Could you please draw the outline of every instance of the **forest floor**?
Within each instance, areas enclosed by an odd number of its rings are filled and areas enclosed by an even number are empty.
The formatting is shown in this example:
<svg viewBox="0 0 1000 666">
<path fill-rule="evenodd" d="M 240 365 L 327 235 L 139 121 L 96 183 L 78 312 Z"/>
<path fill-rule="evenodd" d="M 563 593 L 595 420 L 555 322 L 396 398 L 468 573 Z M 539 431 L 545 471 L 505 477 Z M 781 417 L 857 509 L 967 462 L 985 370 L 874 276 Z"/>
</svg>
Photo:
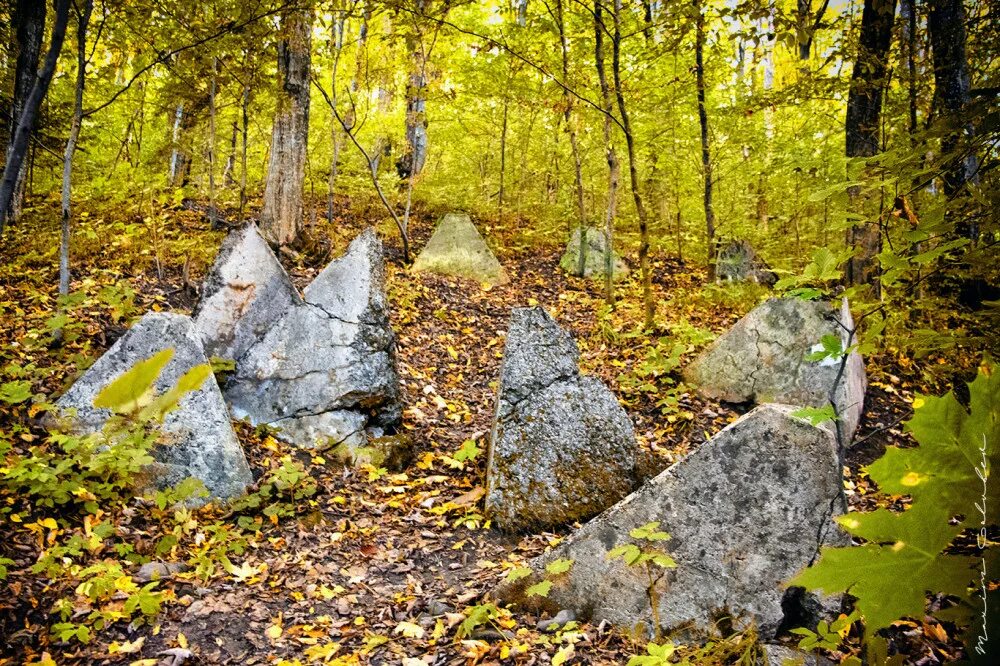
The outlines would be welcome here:
<svg viewBox="0 0 1000 666">
<path fill-rule="evenodd" d="M 681 385 L 679 368 L 712 337 L 726 330 L 766 294 L 759 288 L 705 286 L 703 271 L 654 252 L 653 269 L 658 330 L 642 333 L 637 270 L 619 285 L 620 305 L 612 312 L 603 306 L 601 285 L 568 276 L 559 269 L 560 237 L 528 238 L 523 220 L 477 221 L 509 273 L 510 283 L 489 289 L 468 281 L 410 272 L 402 263 L 398 244 L 387 225 L 380 226 L 389 254 L 388 286 L 405 402 L 404 427 L 414 443 L 414 461 L 404 470 L 344 469 L 317 455 L 291 451 L 250 427 L 238 427 L 256 476 L 262 476 L 288 454 L 303 462 L 317 483 L 317 494 L 297 504 L 294 517 L 258 521 L 261 530 L 246 537 L 246 552 L 229 554 L 235 567 L 203 577 L 187 571 L 159 583 L 172 599 L 152 623 L 115 624 L 88 643 L 60 643 L 48 634 L 53 603 L 68 585 L 27 572 L 45 544 L 41 535 L 6 522 L 0 554 L 13 560 L 0 606 L 0 664 L 27 661 L 45 653 L 55 662 L 178 663 L 190 650 L 195 663 L 371 663 L 375 664 L 558 663 L 625 663 L 642 645 L 622 631 L 586 624 L 554 632 L 537 630 L 537 616 L 486 607 L 488 591 L 514 566 L 557 542 L 565 532 L 522 536 L 499 533 L 480 512 L 484 454 L 461 460 L 456 451 L 485 451 L 510 307 L 540 304 L 574 335 L 580 347 L 582 370 L 600 376 L 621 398 L 637 427 L 646 474 L 653 474 L 689 452 L 749 408 L 706 400 Z M 55 209 L 43 206 L 10 231 L 0 252 L 0 361 L 5 377 L 31 376 L 33 391 L 55 396 L 125 330 L 129 320 L 150 308 L 188 312 L 196 302 L 198 285 L 222 237 L 198 211 L 153 207 L 148 216 L 94 208 L 76 230 L 74 289 L 81 293 L 66 319 L 56 321 Z M 873 491 L 861 469 L 889 444 L 907 444 L 900 421 L 908 416 L 915 391 L 936 391 L 906 357 L 886 353 L 868 361 L 870 387 L 858 445 L 848 453 L 846 489 L 853 507 L 869 505 Z M 371 220 L 383 219 L 377 209 L 359 207 L 311 230 L 295 252 L 281 258 L 301 288 Z M 941 626 L 906 622 L 894 632 L 894 646 L 913 663 L 934 663 L 954 658 L 954 646 Z M 32 410 L 12 409 L 0 416 L 0 430 L 21 433 L 11 446 L 24 448 L 45 438 Z M 155 532 L 150 516 L 133 509 L 116 514 L 120 531 L 133 534 L 138 555 L 154 557 L 141 535 Z M 692 656 L 706 663 L 733 661 L 747 645 L 747 636 L 734 636 Z M 418 252 L 432 232 L 438 211 L 418 210 L 412 222 L 412 245 Z M 51 331 L 58 322 L 67 326 L 67 343 L 52 346 Z M 225 516 L 210 507 L 199 521 Z M 78 596 L 76 617 L 90 610 Z M 490 613 L 490 621 L 475 625 L 476 614 Z M 158 559 L 186 559 L 183 550 Z"/>
</svg>

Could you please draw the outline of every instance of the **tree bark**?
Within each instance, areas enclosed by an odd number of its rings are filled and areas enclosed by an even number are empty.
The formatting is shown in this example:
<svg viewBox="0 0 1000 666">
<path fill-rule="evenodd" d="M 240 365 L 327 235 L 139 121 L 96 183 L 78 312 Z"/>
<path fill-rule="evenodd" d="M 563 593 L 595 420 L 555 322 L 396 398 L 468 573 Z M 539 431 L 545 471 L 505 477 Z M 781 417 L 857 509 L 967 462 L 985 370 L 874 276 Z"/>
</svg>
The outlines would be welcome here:
<svg viewBox="0 0 1000 666">
<path fill-rule="evenodd" d="M 943 175 L 944 189 L 947 196 L 952 196 L 961 190 L 966 183 L 977 182 L 978 162 L 977 155 L 962 145 L 964 136 L 966 140 L 974 137 L 975 127 L 963 116 L 970 99 L 970 81 L 966 57 L 966 34 L 965 29 L 966 15 L 962 0 L 930 0 L 928 22 L 930 32 L 935 78 L 935 103 L 941 114 L 950 120 L 957 129 L 942 140 L 941 153 L 949 158 L 949 164 Z M 976 228 L 964 222 L 958 231 L 968 238 L 976 237 Z"/>
<path fill-rule="evenodd" d="M 11 106 L 10 129 L 7 151 L 12 150 L 17 125 L 25 107 L 37 74 L 45 29 L 47 2 L 39 0 L 18 0 L 14 7 L 12 21 L 15 28 L 17 51 L 15 68 L 13 96 Z M 15 221 L 19 216 L 23 202 L 26 165 L 22 164 L 14 186 L 14 195 L 8 212 L 10 219 Z"/>
<path fill-rule="evenodd" d="M 86 0 L 84 6 L 78 15 L 77 40 L 77 73 L 74 100 L 74 108 L 69 136 L 65 148 L 63 160 L 63 173 L 61 199 L 62 216 L 61 225 L 59 295 L 64 297 L 69 294 L 70 280 L 69 251 L 70 238 L 72 170 L 73 158 L 79 137 L 82 122 L 84 89 L 85 89 L 87 59 L 86 52 L 87 30 L 93 7 L 93 0 Z M 61 327 L 55 334 L 57 341 L 62 339 Z"/>
<path fill-rule="evenodd" d="M 573 122 L 573 98 L 565 88 L 563 94 L 563 117 L 569 136 L 575 176 L 577 217 L 577 223 L 581 230 L 580 243 L 580 256 L 578 266 L 578 272 L 582 277 L 585 267 L 585 233 L 587 225 L 584 196 L 584 190 L 582 174 L 582 162 L 577 139 L 576 128 Z M 556 0 L 556 9 L 555 16 L 559 35 L 562 66 L 563 81 L 568 82 L 569 78 L 569 48 L 566 31 L 564 9 L 562 0 Z"/>
<path fill-rule="evenodd" d="M 701 136 L 702 162 L 704 181 L 703 200 L 706 222 L 707 260 L 709 281 L 714 281 L 716 272 L 716 259 L 715 218 L 712 200 L 713 193 L 712 168 L 709 140 L 709 126 L 706 107 L 706 91 L 703 61 L 703 56 L 705 37 L 705 19 L 700 0 L 695 0 L 695 9 L 697 13 L 695 31 L 695 49 L 697 102 Z"/>
<path fill-rule="evenodd" d="M 884 89 L 887 71 L 887 61 L 895 9 L 895 0 L 865 0 L 858 51 L 849 92 L 845 126 L 846 132 L 846 157 L 851 158 L 863 158 L 875 156 L 881 151 L 879 135 Z M 847 243 L 854 253 L 847 265 L 846 281 L 851 286 L 872 285 L 875 298 L 880 295 L 879 271 L 876 258 L 881 248 L 881 231 L 877 222 L 864 222 L 853 226 L 848 232 Z M 860 188 L 852 187 L 849 192 L 857 213 L 864 214 L 865 202 L 860 200 Z"/>
<path fill-rule="evenodd" d="M 42 100 L 46 94 L 57 64 L 58 58 L 65 36 L 68 19 L 70 0 L 56 0 L 56 18 L 48 51 L 42 68 L 38 73 L 19 118 L 12 142 L 8 150 L 2 180 L 0 184 L 0 234 L 4 229 L 14 196 L 16 185 L 26 156 L 30 135 L 34 126 Z"/>
<path fill-rule="evenodd" d="M 215 159 L 216 137 L 216 96 L 218 65 L 218 59 L 212 58 L 212 72 L 210 82 L 209 105 L 210 110 L 209 123 L 208 165 L 209 197 L 209 221 L 212 229 L 217 229 L 219 225 L 217 218 L 217 211 L 215 203 Z"/>
<path fill-rule="evenodd" d="M 278 46 L 278 74 L 281 87 L 278 92 L 261 221 L 262 231 L 268 239 L 279 245 L 287 245 L 296 240 L 302 227 L 303 195 L 309 122 L 312 8 L 284 10 L 281 16 L 281 34 Z"/>
<path fill-rule="evenodd" d="M 617 195 L 620 177 L 620 168 L 615 149 L 612 134 L 612 101 L 605 69 L 605 61 L 603 39 L 605 29 L 602 18 L 602 0 L 594 0 L 595 54 L 595 65 L 597 70 L 602 96 L 603 124 L 603 135 L 606 158 L 609 170 L 609 180 L 605 221 L 605 232 L 607 239 L 605 255 L 605 300 L 608 305 L 614 305 L 615 297 L 613 282 L 613 250 L 614 228 L 617 206 Z"/>
<path fill-rule="evenodd" d="M 621 84 L 621 16 L 622 4 L 621 0 L 615 0 L 614 5 L 612 50 L 612 66 L 614 81 L 614 89 L 622 127 L 625 136 L 629 167 L 630 184 L 639 224 L 640 236 L 639 255 L 640 271 L 643 291 L 644 323 L 647 329 L 652 328 L 655 322 L 655 304 L 653 300 L 648 254 L 650 245 L 647 213 L 642 196 L 639 182 L 633 134 Z"/>
<path fill-rule="evenodd" d="M 426 111 L 427 55 L 423 39 L 423 33 L 420 26 L 420 17 L 426 9 L 427 0 L 416 0 L 415 5 L 414 25 L 412 31 L 408 33 L 407 44 L 411 54 L 411 69 L 406 90 L 406 106 L 405 127 L 406 151 L 399 161 L 398 172 L 401 179 L 420 174 L 426 161 L 428 144 Z"/>
</svg>

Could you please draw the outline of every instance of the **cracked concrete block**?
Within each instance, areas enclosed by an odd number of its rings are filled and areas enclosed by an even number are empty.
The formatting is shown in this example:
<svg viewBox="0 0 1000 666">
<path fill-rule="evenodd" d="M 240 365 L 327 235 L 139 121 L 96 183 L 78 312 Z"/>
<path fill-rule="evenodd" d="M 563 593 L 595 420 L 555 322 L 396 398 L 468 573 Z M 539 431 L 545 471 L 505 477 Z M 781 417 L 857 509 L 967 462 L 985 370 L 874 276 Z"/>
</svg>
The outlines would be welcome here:
<svg viewBox="0 0 1000 666">
<path fill-rule="evenodd" d="M 607 247 L 607 236 L 603 230 L 593 227 L 587 227 L 584 236 L 584 268 L 582 277 L 600 279 L 604 279 L 606 272 L 605 267 Z M 560 267 L 570 274 L 580 276 L 579 269 L 581 238 L 581 227 L 576 227 L 568 243 L 560 261 Z M 612 256 L 612 274 L 615 280 L 624 277 L 628 272 L 628 267 L 618 254 L 613 251 Z"/>
<path fill-rule="evenodd" d="M 500 599 L 550 613 L 569 608 L 584 620 L 606 620 L 621 627 L 652 626 L 653 618 L 651 600 L 655 598 L 662 630 L 693 638 L 728 635 L 756 624 L 765 640 L 774 636 L 783 620 L 784 583 L 811 562 L 822 544 L 843 542 L 843 535 L 831 518 L 840 511 L 842 479 L 836 444 L 831 433 L 790 415 L 796 407 L 771 404 L 760 406 L 719 432 L 701 447 L 577 530 L 557 547 L 528 564 L 534 574 L 513 583 L 505 583 L 495 592 Z M 625 543 L 668 553 L 676 562 L 676 569 L 653 569 L 657 579 L 654 596 L 649 595 L 649 579 L 643 565 L 629 566 L 620 558 L 610 559 L 609 552 Z M 632 537 L 629 532 L 653 522 L 672 537 L 665 541 L 648 541 Z M 553 583 L 547 597 L 525 597 L 524 590 L 545 578 Z M 557 575 L 547 574 L 546 565 L 560 557 L 572 560 L 570 571 Z"/>
<path fill-rule="evenodd" d="M 242 228 L 232 231 L 223 242 L 212 267 L 203 283 L 200 302 L 192 315 L 207 355 L 236 360 L 264 336 L 274 322 L 291 307 L 301 303 L 301 299 L 292 282 L 254 223 L 249 223 Z"/>
<path fill-rule="evenodd" d="M 461 213 L 448 213 L 439 222 L 432 236 L 413 264 L 412 269 L 418 272 L 428 272 L 468 278 L 492 285 L 506 283 L 507 277 L 503 268 L 467 214 Z"/>
<path fill-rule="evenodd" d="M 289 309 L 237 362 L 235 373 L 227 382 L 224 390 L 235 418 L 248 418 L 254 425 L 267 424 L 281 429 L 280 438 L 306 448 L 342 444 L 361 445 L 366 441 L 365 427 L 391 428 L 398 425 L 400 410 L 398 377 L 395 354 L 395 338 L 390 325 L 384 286 L 384 263 L 381 243 L 371 228 L 352 241 L 347 253 L 327 266 L 305 290 L 303 303 Z"/>
<path fill-rule="evenodd" d="M 148 469 L 154 485 L 161 488 L 173 486 L 192 476 L 203 482 L 212 497 L 225 499 L 240 496 L 253 481 L 244 453 L 230 422 L 224 401 L 214 376 L 210 374 L 201 387 L 182 398 L 177 408 L 166 415 L 161 426 L 163 444 L 150 451 L 157 462 Z M 150 312 L 134 325 L 99 359 L 89 368 L 57 402 L 58 413 L 68 415 L 67 422 L 74 431 L 93 432 L 101 430 L 112 414 L 107 410 L 94 407 L 94 400 L 102 389 L 136 364 L 165 349 L 173 349 L 174 353 L 153 385 L 160 394 L 174 387 L 180 377 L 193 367 L 208 363 L 198 334 L 190 318 L 179 314 Z"/>
<path fill-rule="evenodd" d="M 766 262 L 758 256 L 751 244 L 746 240 L 732 240 L 719 247 L 716 264 L 716 279 L 720 282 L 752 282 L 768 286 L 772 286 L 778 281 L 778 277 Z"/>
<path fill-rule="evenodd" d="M 500 376 L 496 413 L 488 451 L 485 509 L 500 527 L 511 530 L 539 529 L 587 519 L 625 496 L 634 487 L 637 446 L 632 423 L 609 389 L 597 378 L 580 375 L 577 365 L 579 353 L 574 340 L 541 308 L 514 308 L 510 322 Z"/>
<path fill-rule="evenodd" d="M 847 357 L 843 375 L 838 378 L 840 361 L 836 359 L 810 361 L 806 359 L 812 352 L 822 349 L 821 338 L 832 335 L 839 339 L 841 348 L 848 346 L 848 331 L 855 326 L 845 298 L 839 309 L 829 302 L 804 300 L 793 298 L 772 298 L 750 312 L 719 338 L 684 371 L 685 379 L 696 386 L 704 396 L 729 402 L 781 403 L 822 408 L 829 404 L 831 392 L 841 420 L 841 431 L 845 444 L 850 443 L 861 419 L 867 383 L 863 361 L 859 353 L 853 351 Z"/>
</svg>

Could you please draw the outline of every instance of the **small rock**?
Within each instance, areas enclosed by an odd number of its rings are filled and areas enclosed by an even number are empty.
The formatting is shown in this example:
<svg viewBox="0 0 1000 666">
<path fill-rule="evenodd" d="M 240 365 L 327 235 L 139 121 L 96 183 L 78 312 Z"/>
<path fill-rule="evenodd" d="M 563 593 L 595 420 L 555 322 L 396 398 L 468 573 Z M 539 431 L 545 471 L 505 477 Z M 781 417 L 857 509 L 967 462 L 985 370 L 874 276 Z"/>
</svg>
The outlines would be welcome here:
<svg viewBox="0 0 1000 666">
<path fill-rule="evenodd" d="M 743 240 L 732 240 L 720 247 L 717 257 L 716 268 L 717 281 L 742 282 L 752 282 L 772 287 L 778 281 L 778 277 L 766 262 L 758 256 L 749 241 Z"/>
<path fill-rule="evenodd" d="M 759 666 L 833 666 L 836 662 L 822 656 L 805 652 L 791 647 L 773 643 L 767 643 L 763 645 L 765 658 Z"/>
<path fill-rule="evenodd" d="M 562 609 L 552 618 L 539 621 L 536 626 L 539 631 L 547 632 L 550 628 L 557 629 L 572 621 L 575 621 L 576 617 L 575 612 L 569 609 Z"/>
<path fill-rule="evenodd" d="M 186 564 L 181 562 L 168 562 L 170 563 L 152 561 L 142 565 L 133 577 L 136 582 L 141 583 L 147 583 L 152 581 L 170 577 L 177 573 L 186 571 L 188 568 Z"/>
</svg>

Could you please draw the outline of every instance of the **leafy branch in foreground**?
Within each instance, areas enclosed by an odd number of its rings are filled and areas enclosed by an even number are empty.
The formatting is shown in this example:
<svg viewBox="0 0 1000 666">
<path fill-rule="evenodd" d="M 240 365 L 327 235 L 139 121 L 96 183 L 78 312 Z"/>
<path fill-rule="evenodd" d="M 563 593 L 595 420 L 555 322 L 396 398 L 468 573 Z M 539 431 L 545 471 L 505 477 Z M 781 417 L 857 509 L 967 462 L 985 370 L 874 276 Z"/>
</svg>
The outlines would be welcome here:
<svg viewBox="0 0 1000 666">
<path fill-rule="evenodd" d="M 1000 379 L 995 364 L 987 358 L 970 386 L 969 410 L 962 406 L 952 391 L 941 397 L 919 397 L 914 400 L 915 415 L 905 426 L 920 446 L 912 448 L 890 447 L 884 456 L 868 467 L 868 473 L 883 493 L 894 498 L 911 497 L 910 508 L 898 514 L 887 509 L 843 515 L 837 521 L 851 534 L 866 541 L 861 547 L 823 547 L 820 560 L 788 583 L 831 593 L 848 592 L 857 598 L 857 608 L 870 635 L 904 617 L 924 617 L 928 593 L 947 595 L 955 604 L 937 615 L 968 630 L 967 643 L 973 642 L 977 627 L 973 624 L 987 600 L 981 597 L 989 580 L 988 563 L 996 558 L 996 544 L 988 538 L 987 528 L 996 524 L 996 515 L 989 515 L 989 508 L 1000 506 L 1000 488 L 995 473 L 1000 459 Z M 962 547 L 955 539 L 964 533 L 975 535 L 975 547 Z"/>
</svg>

